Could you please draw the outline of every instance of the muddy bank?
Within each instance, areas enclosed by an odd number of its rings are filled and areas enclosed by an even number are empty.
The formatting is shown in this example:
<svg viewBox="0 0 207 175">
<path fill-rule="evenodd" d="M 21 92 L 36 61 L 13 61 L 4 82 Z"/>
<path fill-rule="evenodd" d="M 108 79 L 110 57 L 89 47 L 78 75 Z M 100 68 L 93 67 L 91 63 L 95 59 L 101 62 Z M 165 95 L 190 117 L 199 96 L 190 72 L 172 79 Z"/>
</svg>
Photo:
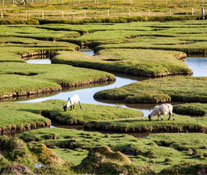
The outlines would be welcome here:
<svg viewBox="0 0 207 175">
<path fill-rule="evenodd" d="M 54 88 L 46 88 L 33 90 L 29 91 L 19 92 L 14 92 L 9 94 L 1 95 L 0 94 L 0 99 L 13 98 L 15 98 L 23 96 L 28 96 L 28 97 L 30 96 L 42 94 L 47 93 L 51 93 L 59 91 L 63 90 L 62 89 L 62 87 L 56 87 Z"/>
<path fill-rule="evenodd" d="M 193 119 L 190 123 L 178 121 L 173 122 L 169 121 L 154 121 L 150 122 L 146 120 L 145 122 L 144 122 L 140 120 L 139 121 L 133 120 L 111 121 L 93 121 L 89 122 L 84 125 L 84 129 L 88 131 L 95 131 L 93 130 L 100 131 L 114 132 L 125 133 L 167 133 L 186 133 L 195 132 L 206 133 L 207 127 L 207 126 L 206 122 L 200 123 L 195 120 L 194 122 Z M 134 122 L 133 124 L 130 122 Z"/>
<path fill-rule="evenodd" d="M 74 83 L 61 83 L 60 85 L 64 88 L 74 88 L 83 86 L 92 84 L 96 84 L 100 83 L 109 82 L 115 81 L 117 79 L 114 77 L 107 76 L 105 77 L 99 78 L 97 79 L 93 79 L 89 81 L 85 81 Z"/>
<path fill-rule="evenodd" d="M 57 50 L 38 50 L 40 51 L 30 52 L 29 52 L 21 54 L 21 58 L 26 59 L 28 59 L 32 57 L 34 58 L 37 57 L 41 57 L 46 56 L 50 57 L 55 56 L 55 55 L 57 52 Z"/>
<path fill-rule="evenodd" d="M 26 131 L 36 129 L 45 128 L 49 128 L 51 126 L 51 122 L 50 121 L 48 122 L 34 123 L 30 124 L 30 123 L 20 126 L 16 126 L 12 125 L 7 127 L 5 126 L 0 128 L 0 135 L 13 135 L 25 132 Z"/>
</svg>

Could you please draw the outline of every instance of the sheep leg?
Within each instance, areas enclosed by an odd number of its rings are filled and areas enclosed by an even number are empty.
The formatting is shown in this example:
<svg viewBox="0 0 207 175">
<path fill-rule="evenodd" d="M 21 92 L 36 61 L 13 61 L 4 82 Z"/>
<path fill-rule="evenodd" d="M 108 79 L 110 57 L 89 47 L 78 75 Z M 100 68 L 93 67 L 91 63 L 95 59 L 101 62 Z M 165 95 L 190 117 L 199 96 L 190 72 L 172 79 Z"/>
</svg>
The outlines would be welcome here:
<svg viewBox="0 0 207 175">
<path fill-rule="evenodd" d="M 158 115 L 157 121 L 159 121 L 159 119 L 160 115 Z"/>
<path fill-rule="evenodd" d="M 161 115 L 158 115 L 158 121 L 160 117 L 162 121 L 163 119 Z"/>
<path fill-rule="evenodd" d="M 70 110 L 71 112 L 73 107 L 71 106 L 70 106 Z"/>
<path fill-rule="evenodd" d="M 171 114 L 169 114 L 169 116 L 168 120 L 170 120 L 171 116 Z"/>
<path fill-rule="evenodd" d="M 80 101 L 79 102 L 80 109 L 82 109 L 82 107 Z"/>
<path fill-rule="evenodd" d="M 172 114 L 173 120 L 175 120 L 174 115 L 175 114 Z"/>
<path fill-rule="evenodd" d="M 75 109 L 75 103 L 73 106 L 73 109 Z"/>
</svg>

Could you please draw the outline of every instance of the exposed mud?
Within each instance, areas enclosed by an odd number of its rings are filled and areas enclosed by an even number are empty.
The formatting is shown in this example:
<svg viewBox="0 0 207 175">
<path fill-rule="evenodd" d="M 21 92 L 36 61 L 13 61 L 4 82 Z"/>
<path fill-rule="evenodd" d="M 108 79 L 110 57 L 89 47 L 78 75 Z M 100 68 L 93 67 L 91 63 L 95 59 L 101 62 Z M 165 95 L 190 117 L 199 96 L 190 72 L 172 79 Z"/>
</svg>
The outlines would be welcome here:
<svg viewBox="0 0 207 175">
<path fill-rule="evenodd" d="M 26 59 L 30 58 L 31 57 L 35 57 L 48 56 L 52 57 L 53 56 L 57 53 L 57 50 L 39 50 L 41 51 L 29 52 L 25 53 L 21 55 L 21 58 Z"/>
<path fill-rule="evenodd" d="M 47 128 L 51 126 L 51 122 L 50 121 L 48 122 L 34 123 L 30 124 L 30 123 L 20 126 L 16 125 L 14 127 L 14 125 L 6 127 L 4 127 L 0 128 L 0 135 L 13 135 L 24 132 L 29 130 L 43 128 Z"/>
</svg>

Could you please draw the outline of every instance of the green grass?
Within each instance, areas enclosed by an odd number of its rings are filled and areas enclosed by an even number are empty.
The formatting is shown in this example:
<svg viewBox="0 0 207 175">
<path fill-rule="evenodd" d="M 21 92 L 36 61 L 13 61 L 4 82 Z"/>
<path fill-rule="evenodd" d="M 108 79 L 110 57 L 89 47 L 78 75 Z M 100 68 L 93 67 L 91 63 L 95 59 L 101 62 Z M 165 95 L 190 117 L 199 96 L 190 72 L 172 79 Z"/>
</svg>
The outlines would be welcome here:
<svg viewBox="0 0 207 175">
<path fill-rule="evenodd" d="M 16 137 L 11 138 L 9 137 L 1 136 L 0 139 L 1 147 L 0 145 L 1 151 L 0 172 L 3 174 L 37 174 L 55 174 L 59 173 L 64 174 L 68 174 L 70 171 L 70 166 L 67 164 L 53 152 L 49 149 L 43 144 L 35 143 L 30 143 L 28 144 L 21 140 Z M 43 166 L 44 167 L 40 168 L 35 167 L 35 164 L 39 164 Z"/>
<path fill-rule="evenodd" d="M 1 116 L 0 129 L 4 130 L 8 129 L 8 131 L 13 130 L 17 133 L 19 128 L 26 128 L 28 125 L 28 129 L 35 129 L 36 127 L 35 125 L 39 126 L 43 123 L 47 123 L 46 127 L 52 124 L 50 120 L 43 117 L 47 117 L 56 122 L 68 125 L 75 124 L 83 124 L 89 121 L 100 120 L 105 120 L 134 118 L 138 118 L 144 115 L 142 112 L 136 110 L 117 107 L 110 106 L 96 105 L 86 104 L 82 104 L 82 110 L 77 105 L 76 108 L 71 111 L 68 108 L 68 112 L 64 112 L 63 107 L 66 101 L 60 100 L 52 100 L 39 103 L 0 103 L 0 112 Z M 0 134 L 4 134 L 3 132 Z"/>
<path fill-rule="evenodd" d="M 114 80 L 116 78 L 112 74 L 101 72 L 102 71 L 91 70 L 64 65 L 35 65 L 24 63 L 8 63 L 4 62 L 0 64 L 1 74 L 2 85 L 1 84 L 0 92 L 1 98 L 8 96 L 18 96 L 30 94 L 37 94 L 46 92 L 50 92 L 60 90 L 64 87 L 70 88 L 71 87 L 76 87 L 89 84 Z"/>
<path fill-rule="evenodd" d="M 38 28 L 38 26 L 22 25 L 2 25 L 0 28 L 1 36 L 11 36 L 18 37 L 31 38 L 41 40 L 48 40 L 52 41 L 64 38 L 71 38 L 79 36 L 79 33 L 75 31 L 59 31 L 49 30 L 41 28 Z"/>
<path fill-rule="evenodd" d="M 183 104 L 174 106 L 174 112 L 178 113 L 179 114 L 189 115 L 194 116 L 205 116 L 207 112 L 207 105 L 204 103 L 186 103 L 188 104 Z"/>
<path fill-rule="evenodd" d="M 143 167 L 147 167 L 146 166 L 157 173 L 168 168 L 170 168 L 176 165 L 189 164 L 206 164 L 206 134 L 199 134 L 193 133 L 189 134 L 185 133 L 180 134 L 153 134 L 145 138 L 134 138 L 134 136 L 113 134 L 113 135 L 106 134 L 102 134 L 97 132 L 90 132 L 74 130 L 70 130 L 55 128 L 50 128 L 46 129 L 41 129 L 30 131 L 24 133 L 19 135 L 19 138 L 23 139 L 26 143 L 37 142 L 46 144 L 50 148 L 55 151 L 65 161 L 71 159 L 68 157 L 75 157 L 72 161 L 77 166 L 84 158 L 84 157 L 88 159 L 90 155 L 87 158 L 87 152 L 90 150 L 96 150 L 92 148 L 107 146 L 113 150 L 111 151 L 119 151 L 128 156 L 132 161 L 134 166 Z M 93 166 L 92 162 L 88 161 L 89 165 Z M 97 157 L 102 154 L 100 151 Z M 113 163 L 113 158 L 109 162 Z"/>
<path fill-rule="evenodd" d="M 185 116 L 176 115 L 175 117 L 175 121 L 172 120 L 172 118 L 169 122 L 167 119 L 169 117 L 165 117 L 163 122 L 161 119 L 159 122 L 155 116 L 154 119 L 151 123 L 146 116 L 139 119 L 129 119 L 101 121 L 92 121 L 85 124 L 85 128 L 88 130 L 101 130 L 105 131 L 124 132 L 122 133 L 129 132 L 143 133 L 147 133 L 172 132 L 205 132 L 207 128 L 207 125 L 206 118 L 200 117 L 202 118 L 193 118 Z"/>
<path fill-rule="evenodd" d="M 130 103 L 156 103 L 173 101 L 190 102 L 207 102 L 207 95 L 206 91 L 207 79 L 204 77 L 184 77 L 179 76 L 175 77 L 168 77 L 156 79 L 152 79 L 146 80 L 139 82 L 134 83 L 118 88 L 107 90 L 101 91 L 95 94 L 95 98 L 100 99 L 121 100 Z"/>
<path fill-rule="evenodd" d="M 83 124 L 88 122 L 89 121 L 108 120 L 132 118 L 138 118 L 144 115 L 140 111 L 129 109 L 124 108 L 99 105 L 86 104 L 82 104 L 82 109 L 80 109 L 78 105 L 71 112 L 69 108 L 68 111 L 64 113 L 62 108 L 48 111 L 47 110 L 43 110 L 42 114 L 45 116 L 49 118 L 53 121 L 57 121 L 58 123 L 67 124 Z"/>
<path fill-rule="evenodd" d="M 183 61 L 177 59 L 182 59 L 186 56 L 184 53 L 172 51 L 145 50 L 125 49 L 108 49 L 100 51 L 97 55 L 93 56 L 89 56 L 78 52 L 60 52 L 56 57 L 52 58 L 52 62 L 55 63 L 69 64 L 81 67 L 85 67 L 103 70 L 112 72 L 116 72 L 128 74 L 132 74 L 140 76 L 149 76 L 154 77 L 171 75 L 182 74 L 192 74 L 192 71 L 187 67 Z"/>
</svg>

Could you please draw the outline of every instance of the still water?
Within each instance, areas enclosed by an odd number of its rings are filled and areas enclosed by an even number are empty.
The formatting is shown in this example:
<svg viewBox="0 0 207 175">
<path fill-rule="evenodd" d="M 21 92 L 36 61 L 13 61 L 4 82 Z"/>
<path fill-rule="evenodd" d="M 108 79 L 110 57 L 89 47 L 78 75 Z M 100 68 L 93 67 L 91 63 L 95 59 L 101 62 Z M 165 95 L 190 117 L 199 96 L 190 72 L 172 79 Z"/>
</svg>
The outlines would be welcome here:
<svg viewBox="0 0 207 175">
<path fill-rule="evenodd" d="M 196 77 L 207 77 L 207 58 L 201 57 L 191 57 L 187 58 L 185 62 L 188 66 L 193 72 L 193 76 Z"/>
</svg>

